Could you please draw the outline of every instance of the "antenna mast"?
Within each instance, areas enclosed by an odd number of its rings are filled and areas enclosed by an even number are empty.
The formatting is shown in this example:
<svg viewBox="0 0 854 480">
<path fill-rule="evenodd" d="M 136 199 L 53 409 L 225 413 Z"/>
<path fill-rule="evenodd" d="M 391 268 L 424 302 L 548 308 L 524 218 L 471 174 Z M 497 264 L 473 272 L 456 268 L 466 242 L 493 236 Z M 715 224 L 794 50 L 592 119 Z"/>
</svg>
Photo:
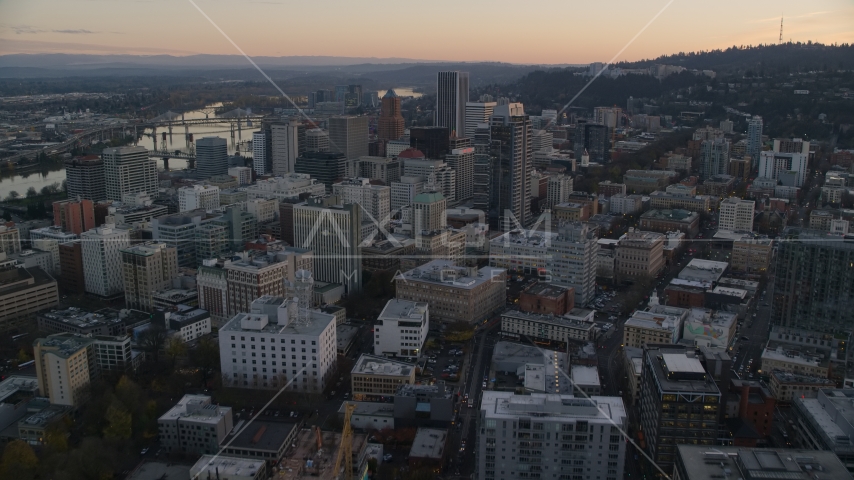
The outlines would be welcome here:
<svg viewBox="0 0 854 480">
<path fill-rule="evenodd" d="M 780 31 L 779 35 L 778 44 L 782 44 L 783 36 L 783 17 L 781 13 L 781 18 Z"/>
</svg>

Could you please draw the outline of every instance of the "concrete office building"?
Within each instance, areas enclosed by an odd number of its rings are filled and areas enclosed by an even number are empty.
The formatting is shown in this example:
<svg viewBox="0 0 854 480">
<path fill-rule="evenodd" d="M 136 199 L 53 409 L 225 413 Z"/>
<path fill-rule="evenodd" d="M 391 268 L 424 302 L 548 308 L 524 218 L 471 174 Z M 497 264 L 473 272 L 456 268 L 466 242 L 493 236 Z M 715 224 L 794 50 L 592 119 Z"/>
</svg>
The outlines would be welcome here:
<svg viewBox="0 0 854 480">
<path fill-rule="evenodd" d="M 369 132 L 368 117 L 364 116 L 333 116 L 328 119 L 328 134 L 330 147 L 330 151 L 342 154 L 345 159 L 349 160 L 368 155 L 368 140 Z"/>
<path fill-rule="evenodd" d="M 683 325 L 688 320 L 689 309 L 660 305 L 654 305 L 643 311 L 635 311 L 625 323 L 623 333 L 623 344 L 627 347 L 642 349 L 654 344 L 676 344 L 682 337 Z"/>
<path fill-rule="evenodd" d="M 150 159 L 148 150 L 140 146 L 108 148 L 101 153 L 104 165 L 104 179 L 106 190 L 106 199 L 116 201 L 123 201 L 125 194 L 144 192 L 152 197 L 156 197 L 158 193 L 158 183 L 156 167 L 156 161 Z"/>
<path fill-rule="evenodd" d="M 372 184 L 369 178 L 348 178 L 341 182 L 333 184 L 333 194 L 338 196 L 342 204 L 358 204 L 362 210 L 362 216 L 366 221 L 371 219 L 378 225 L 387 224 L 389 218 L 391 189 L 387 186 Z"/>
<path fill-rule="evenodd" d="M 753 200 L 745 200 L 735 197 L 727 197 L 721 202 L 719 210 L 719 221 L 718 226 L 719 230 L 729 231 L 752 232 L 754 215 L 755 203 Z"/>
<path fill-rule="evenodd" d="M 621 433 L 628 427 L 628 417 L 622 398 L 596 396 L 588 398 L 580 398 L 569 395 L 547 394 L 516 395 L 512 392 L 484 391 L 478 418 L 480 430 L 476 449 L 477 478 L 484 480 L 509 480 L 544 477 L 551 471 L 553 476 L 569 478 L 598 478 L 602 480 L 618 480 L 623 478 L 626 444 Z M 556 441 L 543 443 L 544 438 L 553 436 Z"/>
<path fill-rule="evenodd" d="M 232 408 L 213 404 L 210 396 L 188 394 L 183 396 L 176 405 L 158 419 L 158 432 L 161 445 L 167 452 L 199 455 L 210 454 L 218 454 L 222 443 L 233 428 Z"/>
<path fill-rule="evenodd" d="M 206 137 L 196 140 L 195 150 L 196 154 L 196 175 L 200 178 L 204 179 L 219 175 L 227 175 L 228 171 L 228 158 L 227 143 L 226 139 L 218 137 Z"/>
<path fill-rule="evenodd" d="M 764 236 L 758 237 L 747 235 L 733 241 L 731 263 L 731 267 L 734 271 L 752 274 L 763 273 L 769 268 L 772 260 L 773 250 L 773 241 L 769 238 Z"/>
<path fill-rule="evenodd" d="M 246 211 L 257 219 L 258 223 L 262 223 L 271 222 L 278 219 L 279 211 L 279 204 L 278 199 L 274 198 L 268 199 L 255 198 L 246 202 Z"/>
<path fill-rule="evenodd" d="M 21 238 L 19 229 L 11 222 L 9 222 L 0 226 L 0 252 L 11 254 L 16 253 L 21 251 Z M 76 234 L 72 237 L 76 238 Z"/>
<path fill-rule="evenodd" d="M 328 151 L 326 152 L 306 152 L 298 158 L 295 167 L 295 173 L 308 175 L 322 184 L 327 192 L 331 192 L 332 186 L 335 182 L 343 180 L 346 175 L 346 170 L 348 158 L 342 153 L 335 151 Z"/>
<path fill-rule="evenodd" d="M 304 128 L 298 120 L 292 120 L 288 122 L 275 122 L 270 125 L 272 156 L 271 163 L 273 176 L 280 177 L 295 171 L 295 164 L 296 160 L 300 155 L 300 146 L 299 142 L 300 130 Z"/>
<path fill-rule="evenodd" d="M 110 224 L 85 232 L 81 236 L 85 285 L 86 292 L 105 298 L 115 297 L 123 293 L 123 272 L 121 250 L 130 246 L 129 230 L 114 228 L 116 227 Z"/>
<path fill-rule="evenodd" d="M 562 174 L 553 174 L 548 177 L 547 196 L 546 208 L 553 208 L 554 206 L 568 202 L 570 194 L 574 191 L 574 185 L 573 178 L 570 176 Z"/>
<path fill-rule="evenodd" d="M 19 268 L 9 262 L 0 261 L 0 331 L 5 331 L 23 325 L 35 312 L 57 306 L 59 302 L 58 286 L 55 279 L 38 267 L 32 268 Z M 6 254 L 0 253 L 0 259 Z"/>
<path fill-rule="evenodd" d="M 465 126 L 463 134 L 469 138 L 474 138 L 478 124 L 489 123 L 491 117 L 495 107 L 497 106 L 497 102 L 467 102 L 465 105 Z"/>
<path fill-rule="evenodd" d="M 164 243 L 171 247 L 176 248 L 179 267 L 196 267 L 196 229 L 203 224 L 208 223 L 220 217 L 209 214 L 202 210 L 191 211 L 178 213 L 152 219 L 151 224 L 152 236 L 154 240 Z M 233 239 L 235 237 L 229 234 L 229 238 Z"/>
<path fill-rule="evenodd" d="M 452 138 L 451 141 L 453 145 L 449 153 L 445 155 L 445 160 L 450 168 L 455 172 L 455 200 L 460 201 L 472 198 L 474 190 L 474 149 L 469 138 Z"/>
<path fill-rule="evenodd" d="M 363 215 L 359 206 L 355 204 L 341 205 L 336 196 L 320 198 L 309 198 L 307 202 L 294 206 L 294 244 L 298 247 L 314 250 L 314 274 L 318 281 L 343 284 L 348 294 L 360 293 L 362 286 L 362 267 L 360 255 L 362 239 L 361 228 Z"/>
<path fill-rule="evenodd" d="M 329 137 L 327 132 L 319 128 L 313 128 L 306 131 L 306 145 L 305 152 L 328 152 L 330 148 L 329 141 Z"/>
<path fill-rule="evenodd" d="M 400 178 L 400 181 L 391 183 L 390 194 L 390 206 L 391 210 L 398 211 L 405 206 L 412 205 L 414 199 L 417 195 L 421 194 L 424 189 L 425 182 L 423 177 L 417 176 L 407 176 L 405 175 Z"/>
<path fill-rule="evenodd" d="M 710 446 L 717 444 L 717 432 L 720 410 L 723 406 L 721 393 L 714 380 L 704 369 L 703 365 L 693 352 L 681 346 L 658 346 L 645 349 L 640 400 L 640 427 L 648 452 L 657 465 L 667 474 L 671 474 L 677 456 L 676 445 L 688 443 Z"/>
<path fill-rule="evenodd" d="M 248 185 L 252 183 L 252 169 L 248 167 L 239 166 L 235 167 L 230 167 L 228 170 L 228 175 L 236 179 L 239 186 Z"/>
<path fill-rule="evenodd" d="M 466 112 L 469 99 L 469 73 L 456 71 L 439 71 L 437 79 L 437 95 L 434 125 L 447 128 L 449 133 L 456 132 L 459 136 L 464 132 L 466 124 Z"/>
<path fill-rule="evenodd" d="M 792 171 L 796 172 L 794 184 L 795 187 L 803 187 L 808 171 L 808 154 L 798 153 L 784 153 L 772 151 L 763 151 L 759 156 L 758 176 L 780 181 L 782 172 L 788 172 Z"/>
<path fill-rule="evenodd" d="M 124 284 L 125 302 L 127 307 L 151 312 L 154 308 L 154 294 L 171 286 L 172 280 L 178 275 L 177 250 L 173 247 L 169 247 L 163 243 L 149 242 L 120 249 Z"/>
<path fill-rule="evenodd" d="M 69 199 L 81 198 L 96 202 L 106 199 L 105 170 L 104 161 L 96 155 L 88 155 L 83 157 L 73 158 L 64 162 L 66 173 L 66 190 Z"/>
<path fill-rule="evenodd" d="M 842 237 L 822 231 L 789 227 L 782 232 L 776 256 L 776 270 L 773 297 L 770 301 L 772 323 L 783 326 L 807 328 L 811 330 L 828 332 L 839 331 L 850 331 L 854 326 L 854 295 L 849 288 L 854 280 L 854 270 L 850 266 L 854 261 L 854 244 L 849 236 Z"/>
<path fill-rule="evenodd" d="M 411 385 L 415 383 L 415 366 L 411 363 L 374 355 L 362 354 L 356 362 L 351 372 L 351 390 L 354 400 L 374 400 L 384 397 L 393 397 L 401 385 Z"/>
<path fill-rule="evenodd" d="M 374 354 L 406 358 L 419 358 L 429 329 L 429 311 L 427 303 L 393 299 L 388 301 L 386 305 L 374 324 Z"/>
<path fill-rule="evenodd" d="M 185 212 L 199 209 L 209 211 L 219 208 L 220 204 L 220 190 L 217 186 L 196 184 L 191 186 L 185 186 L 178 189 L 179 212 Z"/>
<path fill-rule="evenodd" d="M 219 330 L 220 357 L 224 383 L 232 387 L 271 390 L 278 390 L 289 383 L 287 390 L 308 393 L 322 393 L 335 379 L 337 356 L 336 322 L 334 315 L 311 309 L 311 284 L 297 284 L 297 297 L 289 299 L 277 296 L 265 295 L 254 300 L 247 312 L 238 313 Z M 303 271 L 309 278 L 310 273 Z"/>
<path fill-rule="evenodd" d="M 631 194 L 633 195 L 615 194 L 610 198 L 609 209 L 610 213 L 627 214 L 633 214 L 641 211 L 643 207 L 643 197 L 640 195 Z"/>
<path fill-rule="evenodd" d="M 259 198 L 276 198 L 280 200 L 298 197 L 304 194 L 317 195 L 321 195 L 325 193 L 325 187 L 323 183 L 319 183 L 317 179 L 313 178 L 308 174 L 290 173 L 283 176 L 259 180 L 253 185 L 246 187 L 247 197 L 249 200 Z"/>
<path fill-rule="evenodd" d="M 396 182 L 400 180 L 401 170 L 401 163 L 395 158 L 371 156 L 365 156 L 347 162 L 346 177 L 359 177 L 382 181 L 384 185 L 390 186 L 392 182 Z"/>
<path fill-rule="evenodd" d="M 596 334 L 596 325 L 593 321 L 594 311 L 580 308 L 574 308 L 564 315 L 557 315 L 530 313 L 513 310 L 504 311 L 501 315 L 501 329 L 502 335 L 512 338 L 532 337 L 542 341 L 550 341 L 566 343 L 571 341 L 586 342 L 595 340 Z"/>
<path fill-rule="evenodd" d="M 452 323 L 458 321 L 474 324 L 488 318 L 504 305 L 506 297 L 506 271 L 500 268 L 484 267 L 479 270 L 473 267 L 460 267 L 447 260 L 434 260 L 422 266 L 408 271 L 395 277 L 397 299 L 429 303 L 431 319 L 440 322 Z"/>
</svg>

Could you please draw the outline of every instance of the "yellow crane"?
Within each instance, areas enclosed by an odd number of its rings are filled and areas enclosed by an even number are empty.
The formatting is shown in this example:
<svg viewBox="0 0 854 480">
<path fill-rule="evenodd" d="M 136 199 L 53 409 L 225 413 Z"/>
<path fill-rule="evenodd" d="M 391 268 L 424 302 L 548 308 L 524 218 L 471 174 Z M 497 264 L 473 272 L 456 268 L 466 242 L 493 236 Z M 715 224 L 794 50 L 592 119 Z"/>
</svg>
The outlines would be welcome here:
<svg viewBox="0 0 854 480">
<path fill-rule="evenodd" d="M 353 433 L 351 425 L 351 416 L 357 406 L 349 403 L 345 405 L 345 415 L 341 440 L 337 454 L 336 462 L 333 472 L 338 473 L 341 466 L 342 458 L 344 461 L 344 480 L 353 480 L 352 447 Z"/>
</svg>

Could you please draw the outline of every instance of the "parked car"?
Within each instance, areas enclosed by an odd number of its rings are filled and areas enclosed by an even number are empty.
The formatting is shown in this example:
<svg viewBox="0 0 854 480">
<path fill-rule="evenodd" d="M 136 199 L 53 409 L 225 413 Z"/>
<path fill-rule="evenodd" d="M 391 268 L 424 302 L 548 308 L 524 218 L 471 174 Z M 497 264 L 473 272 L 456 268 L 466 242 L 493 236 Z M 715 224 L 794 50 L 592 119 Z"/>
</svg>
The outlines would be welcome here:
<svg viewBox="0 0 854 480">
<path fill-rule="evenodd" d="M 384 462 L 388 462 L 392 460 L 393 459 L 393 455 L 389 453 L 388 453 L 384 455 L 383 456 L 383 460 Z"/>
</svg>

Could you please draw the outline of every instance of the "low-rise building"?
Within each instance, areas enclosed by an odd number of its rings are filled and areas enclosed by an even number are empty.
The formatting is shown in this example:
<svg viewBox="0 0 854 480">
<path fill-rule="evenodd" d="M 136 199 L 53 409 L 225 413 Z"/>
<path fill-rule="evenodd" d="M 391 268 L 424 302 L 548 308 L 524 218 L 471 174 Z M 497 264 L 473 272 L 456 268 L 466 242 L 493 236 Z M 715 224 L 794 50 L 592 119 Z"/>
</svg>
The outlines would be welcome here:
<svg viewBox="0 0 854 480">
<path fill-rule="evenodd" d="M 418 427 L 430 427 L 449 428 L 453 422 L 456 413 L 455 408 L 456 395 L 453 389 L 446 386 L 444 382 L 440 382 L 434 385 L 421 385 L 403 384 L 399 386 L 394 396 L 394 416 L 395 428 Z"/>
<path fill-rule="evenodd" d="M 683 323 L 687 320 L 689 312 L 687 309 L 662 305 L 650 306 L 646 311 L 635 311 L 629 319 L 624 323 L 623 332 L 623 342 L 624 347 L 643 348 L 651 344 L 676 344 L 681 338 Z"/>
<path fill-rule="evenodd" d="M 420 428 L 416 431 L 416 435 L 409 453 L 408 460 L 409 467 L 413 469 L 428 468 L 437 473 L 441 471 L 447 451 L 446 446 L 448 438 L 448 430 L 444 429 L 428 428 Z"/>
<path fill-rule="evenodd" d="M 624 194 L 616 194 L 610 197 L 609 210 L 612 213 L 627 215 L 638 213 L 643 209 L 643 195 L 633 194 L 628 195 Z"/>
<path fill-rule="evenodd" d="M 664 233 L 676 231 L 683 232 L 688 238 L 694 238 L 699 232 L 699 213 L 679 209 L 671 210 L 664 210 L 652 209 L 642 214 L 640 218 L 640 230 Z"/>
<path fill-rule="evenodd" d="M 595 340 L 596 328 L 591 318 L 583 313 L 587 312 L 594 313 L 594 311 L 577 308 L 564 315 L 560 316 L 521 312 L 516 310 L 508 310 L 501 314 L 501 330 L 502 334 L 511 338 L 518 338 L 527 337 L 543 341 L 567 342 L 572 341 L 579 341 L 583 342 Z"/>
<path fill-rule="evenodd" d="M 650 207 L 657 209 L 682 209 L 700 213 L 708 213 L 712 205 L 711 197 L 704 195 L 698 195 L 694 196 L 668 193 L 660 191 L 655 191 L 649 194 L 650 200 Z"/>
<path fill-rule="evenodd" d="M 39 329 L 44 332 L 51 333 L 60 333 L 65 332 L 83 335 L 98 335 L 115 336 L 123 334 L 131 329 L 150 322 L 151 317 L 149 313 L 137 310 L 129 309 L 114 310 L 106 308 L 93 312 L 75 307 L 70 307 L 63 310 L 53 310 L 40 312 L 36 316 Z"/>
<path fill-rule="evenodd" d="M 388 300 L 386 305 L 374 324 L 374 354 L 407 358 L 417 358 L 420 354 L 429 329 L 429 311 L 427 303 L 396 299 Z"/>
<path fill-rule="evenodd" d="M 519 293 L 519 308 L 525 312 L 555 315 L 560 316 L 570 312 L 575 306 L 575 296 L 573 287 L 566 287 L 544 283 L 535 283 L 535 284 Z"/>
<path fill-rule="evenodd" d="M 596 366 L 578 365 L 572 365 L 570 368 L 570 374 L 571 382 L 574 388 L 573 392 L 576 396 L 586 398 L 592 396 L 601 394 L 601 385 L 598 368 Z"/>
<path fill-rule="evenodd" d="M 189 469 L 190 479 L 221 478 L 231 480 L 262 480 L 267 478 L 267 464 L 265 460 L 261 459 L 250 459 L 235 457 L 224 455 L 204 455 Z"/>
<path fill-rule="evenodd" d="M 232 407 L 221 406 L 217 404 L 213 404 L 210 396 L 187 394 L 174 406 L 158 419 L 158 429 L 160 444 L 168 452 L 202 455 L 207 454 L 213 455 L 219 453 L 220 447 L 233 428 Z"/>
<path fill-rule="evenodd" d="M 24 418 L 17 422 L 17 434 L 20 439 L 31 445 L 36 446 L 44 445 L 48 430 L 53 425 L 70 417 L 73 410 L 71 406 L 55 404 L 50 404 L 49 406 L 25 416 Z"/>
<path fill-rule="evenodd" d="M 569 355 L 564 351 L 544 349 L 539 346 L 527 345 L 502 341 L 498 341 L 494 347 L 490 369 L 490 376 L 499 373 L 515 376 L 517 380 L 522 382 L 526 392 L 557 394 L 573 394 L 572 382 L 566 382 L 569 364 Z"/>
<path fill-rule="evenodd" d="M 621 237 L 615 249 L 615 274 L 618 280 L 638 278 L 654 278 L 664 267 L 663 248 L 665 236 L 659 233 L 642 231 L 631 229 Z"/>
<path fill-rule="evenodd" d="M 674 480 L 713 480 L 723 478 L 741 478 L 747 480 L 775 478 L 797 480 L 831 479 L 848 480 L 852 478 L 845 465 L 831 453 L 805 449 L 777 449 L 753 448 L 738 446 L 716 446 L 712 448 L 701 445 L 680 444 L 677 448 L 675 458 Z"/>
<path fill-rule="evenodd" d="M 699 187 L 699 193 L 704 195 L 717 196 L 719 197 L 727 195 L 732 192 L 734 187 L 736 178 L 734 176 L 726 174 L 718 174 L 707 178 Z"/>
<path fill-rule="evenodd" d="M 183 342 L 192 342 L 205 335 L 211 333 L 211 317 L 209 311 L 186 305 L 180 305 L 175 308 L 156 312 L 156 320 L 162 319 L 171 335 L 181 339 Z"/>
<path fill-rule="evenodd" d="M 377 399 L 383 397 L 392 397 L 401 384 L 415 384 L 415 368 L 413 364 L 407 362 L 395 360 L 380 356 L 363 354 L 359 358 L 351 371 L 351 392 L 355 400 Z"/>
<path fill-rule="evenodd" d="M 825 377 L 797 374 L 779 370 L 774 370 L 767 372 L 769 379 L 767 383 L 771 392 L 778 404 L 786 405 L 790 405 L 795 398 L 815 398 L 820 390 L 830 388 L 836 388 L 836 382 Z"/>
<path fill-rule="evenodd" d="M 763 351 L 761 357 L 761 367 L 763 371 L 770 371 L 777 370 L 790 372 L 805 375 L 829 378 L 831 372 L 829 360 L 822 355 L 816 355 L 807 348 L 770 342 Z"/>
<path fill-rule="evenodd" d="M 752 274 L 761 274 L 767 271 L 770 266 L 773 254 L 773 241 L 765 236 L 757 237 L 750 235 L 746 235 L 739 239 L 734 241 L 732 249 L 731 266 L 734 271 Z"/>
<path fill-rule="evenodd" d="M 263 459 L 270 463 L 276 463 L 282 459 L 286 451 L 296 439 L 302 422 L 298 420 L 290 421 L 264 421 L 254 420 L 245 428 L 236 428 L 228 434 L 224 442 L 225 446 L 222 450 L 223 455 L 236 458 Z"/>
<path fill-rule="evenodd" d="M 396 429 L 395 418 L 394 405 L 386 402 L 369 402 L 361 401 L 359 402 L 343 402 L 338 411 L 338 417 L 343 420 L 345 415 L 345 410 L 347 405 L 355 405 L 355 409 L 352 413 L 350 419 L 351 428 L 367 431 L 389 429 Z"/>
<path fill-rule="evenodd" d="M 22 324 L 36 312 L 58 306 L 59 302 L 58 284 L 54 278 L 40 268 L 19 268 L 10 264 L 0 265 L 0 331 L 12 329 Z M 5 256 L 4 252 L 0 253 L 0 257 Z"/>
<path fill-rule="evenodd" d="M 829 451 L 835 454 L 851 473 L 854 468 L 854 446 L 850 439 L 854 437 L 854 389 L 825 389 L 819 390 L 815 398 L 794 398 L 793 409 L 798 443 L 809 449 Z M 828 476 L 824 478 L 846 478 L 841 476 Z"/>
<path fill-rule="evenodd" d="M 627 373 L 629 384 L 629 393 L 632 400 L 632 405 L 636 404 L 640 395 L 640 387 L 643 364 L 643 349 L 639 348 L 625 346 L 623 349 L 624 368 Z"/>
<path fill-rule="evenodd" d="M 737 325 L 737 314 L 718 310 L 712 310 L 705 308 L 691 308 L 685 321 L 682 336 L 684 340 L 692 342 L 696 346 L 704 346 L 727 347 L 735 340 Z"/>
<path fill-rule="evenodd" d="M 447 260 L 434 260 L 422 266 L 397 275 L 395 279 L 396 293 L 398 299 L 429 303 L 432 320 L 450 323 L 460 321 L 473 324 L 489 318 L 505 304 L 506 296 L 506 273 L 504 269 L 492 267 L 484 267 L 479 269 L 472 267 L 460 267 Z"/>
</svg>

